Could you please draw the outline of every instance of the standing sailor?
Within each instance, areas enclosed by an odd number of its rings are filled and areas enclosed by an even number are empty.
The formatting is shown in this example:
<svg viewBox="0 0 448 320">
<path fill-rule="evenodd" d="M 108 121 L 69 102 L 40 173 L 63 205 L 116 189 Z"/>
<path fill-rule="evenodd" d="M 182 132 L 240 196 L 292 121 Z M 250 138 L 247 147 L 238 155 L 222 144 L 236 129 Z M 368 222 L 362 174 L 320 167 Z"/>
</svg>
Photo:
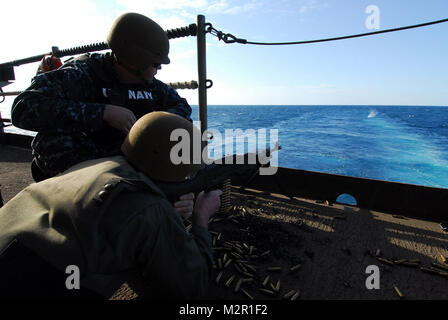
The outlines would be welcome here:
<svg viewBox="0 0 448 320">
<path fill-rule="evenodd" d="M 15 99 L 11 112 L 12 122 L 16 127 L 38 132 L 32 143 L 34 159 L 32 163 L 33 178 L 38 181 L 57 175 L 73 165 L 82 161 L 120 154 L 120 147 L 126 135 L 136 120 L 148 113 L 155 111 L 165 111 L 179 115 L 191 121 L 191 108 L 185 99 L 180 97 L 174 89 L 154 78 L 162 64 L 168 64 L 169 42 L 166 32 L 155 22 L 145 16 L 135 13 L 126 13 L 116 19 L 107 38 L 107 42 L 112 51 L 104 54 L 88 54 L 74 59 L 56 70 L 40 74 L 34 78 L 30 87 Z"/>
<path fill-rule="evenodd" d="M 30 185 L 8 202 L 0 211 L 0 298 L 109 298 L 125 282 L 139 285 L 132 288 L 142 290 L 152 298 L 196 299 L 204 296 L 208 288 L 212 262 L 211 239 L 208 229 L 208 219 L 219 210 L 221 190 L 217 190 L 199 194 L 193 207 L 191 201 L 178 202 L 174 209 L 154 181 L 181 182 L 202 168 L 202 164 L 173 164 L 170 160 L 170 151 L 177 142 L 170 140 L 171 132 L 176 129 L 186 130 L 190 137 L 200 136 L 200 131 L 190 122 L 180 116 L 165 112 L 153 112 L 141 118 L 132 128 L 122 147 L 124 155 L 85 161 L 74 166 L 61 175 Z M 187 232 L 181 217 L 191 217 L 192 224 L 191 233 Z M 188 143 L 192 160 L 195 143 L 191 137 Z M 76 274 L 72 270 L 80 270 L 80 286 L 76 289 Z"/>
</svg>

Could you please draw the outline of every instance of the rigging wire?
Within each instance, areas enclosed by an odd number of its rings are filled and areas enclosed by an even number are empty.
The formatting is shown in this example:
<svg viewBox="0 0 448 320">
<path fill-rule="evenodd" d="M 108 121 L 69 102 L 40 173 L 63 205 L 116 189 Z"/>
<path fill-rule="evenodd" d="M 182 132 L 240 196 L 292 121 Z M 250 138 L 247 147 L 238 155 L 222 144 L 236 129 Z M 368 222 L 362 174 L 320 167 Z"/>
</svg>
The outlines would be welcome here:
<svg viewBox="0 0 448 320">
<path fill-rule="evenodd" d="M 217 30 L 209 23 L 206 31 L 217 37 L 219 40 L 223 40 L 226 43 L 237 43 L 257 45 L 288 45 L 305 44 L 323 42 L 340 40 L 361 37 L 375 35 L 377 34 L 393 32 L 422 27 L 441 23 L 448 22 L 448 19 L 438 20 L 419 24 L 401 27 L 383 30 L 359 34 L 350 35 L 338 37 L 322 39 L 304 41 L 284 42 L 259 42 L 247 41 L 246 39 L 242 39 L 238 38 L 231 34 L 225 34 L 222 32 Z"/>
</svg>

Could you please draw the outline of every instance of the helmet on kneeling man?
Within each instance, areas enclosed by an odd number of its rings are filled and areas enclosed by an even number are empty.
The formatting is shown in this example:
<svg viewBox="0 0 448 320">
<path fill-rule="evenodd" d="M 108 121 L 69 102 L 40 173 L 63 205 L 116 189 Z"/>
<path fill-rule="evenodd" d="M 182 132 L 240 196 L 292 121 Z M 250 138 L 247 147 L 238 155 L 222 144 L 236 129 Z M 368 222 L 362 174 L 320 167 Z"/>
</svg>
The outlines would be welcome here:
<svg viewBox="0 0 448 320">
<path fill-rule="evenodd" d="M 138 170 L 142 172 L 151 179 L 169 182 L 181 182 L 203 168 L 201 142 L 201 131 L 189 121 L 178 115 L 161 111 L 149 113 L 142 117 L 134 124 L 121 147 L 121 149 L 127 160 Z"/>
</svg>

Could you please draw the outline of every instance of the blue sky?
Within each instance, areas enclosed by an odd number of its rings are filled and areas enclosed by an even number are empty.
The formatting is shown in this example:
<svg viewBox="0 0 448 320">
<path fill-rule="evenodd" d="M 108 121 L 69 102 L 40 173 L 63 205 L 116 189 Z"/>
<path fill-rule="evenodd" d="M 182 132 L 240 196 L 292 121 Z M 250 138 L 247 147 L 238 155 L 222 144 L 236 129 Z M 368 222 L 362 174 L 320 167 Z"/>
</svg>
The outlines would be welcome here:
<svg viewBox="0 0 448 320">
<path fill-rule="evenodd" d="M 339 105 L 448 105 L 448 63 L 446 57 L 448 53 L 448 23 L 433 26 L 370 37 L 307 45 L 285 46 L 259 46 L 236 44 L 226 44 L 207 34 L 207 76 L 215 84 L 208 92 L 208 104 L 273 104 L 304 105 L 332 104 Z M 78 45 L 104 41 L 112 22 L 119 14 L 130 11 L 142 13 L 154 19 L 166 29 L 185 26 L 196 21 L 196 16 L 201 13 L 217 29 L 251 41 L 271 42 L 308 40 L 375 31 L 367 29 L 365 22 L 370 15 L 365 10 L 370 4 L 379 8 L 380 30 L 448 18 L 448 0 L 282 0 L 270 1 L 204 0 L 168 0 L 164 1 L 122 0 L 110 1 L 78 0 L 77 6 L 68 1 L 49 0 L 40 2 L 17 0 L 3 4 L 0 25 L 2 32 L 2 49 L 0 53 L 0 63 L 47 52 L 55 45 L 62 49 Z M 196 37 L 171 40 L 171 64 L 163 67 L 158 76 L 163 82 L 197 80 Z M 5 91 L 26 89 L 38 65 L 32 64 L 16 68 L 16 83 L 5 87 Z M 197 90 L 178 90 L 192 104 L 197 104 Z M 5 104 L 13 102 L 10 97 Z"/>
</svg>

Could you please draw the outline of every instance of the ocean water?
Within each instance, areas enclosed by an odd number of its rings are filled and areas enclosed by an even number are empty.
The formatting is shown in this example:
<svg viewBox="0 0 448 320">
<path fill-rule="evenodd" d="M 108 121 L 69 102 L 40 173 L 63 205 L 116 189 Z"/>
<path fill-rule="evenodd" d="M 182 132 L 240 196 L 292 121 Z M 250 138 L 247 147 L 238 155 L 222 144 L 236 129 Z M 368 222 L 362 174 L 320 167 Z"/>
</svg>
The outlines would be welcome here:
<svg viewBox="0 0 448 320">
<path fill-rule="evenodd" d="M 278 132 L 278 142 L 282 149 L 278 153 L 278 166 L 397 182 L 436 187 L 448 188 L 448 107 L 420 106 L 269 106 L 209 105 L 208 110 L 208 128 L 213 129 L 215 134 L 209 145 L 210 156 L 216 158 L 229 153 L 243 153 L 265 148 L 277 139 L 275 132 Z M 226 130 L 241 129 L 240 138 L 232 140 L 232 136 L 226 135 Z M 261 134 L 266 129 L 267 144 L 262 144 L 255 134 Z M 193 105 L 193 121 L 198 121 L 198 107 Z M 9 116 L 9 112 L 0 104 L 0 110 L 5 118 Z M 29 133 L 11 127 L 6 131 Z"/>
<path fill-rule="evenodd" d="M 436 187 L 448 188 L 448 107 L 402 106 L 208 106 L 208 127 L 218 129 L 224 137 L 225 129 L 230 128 L 243 130 L 266 128 L 268 133 L 270 129 L 278 129 L 278 139 L 281 149 L 278 154 L 278 166 L 359 177 Z M 255 150 L 257 146 L 245 142 L 245 152 Z M 198 119 L 196 106 L 194 108 L 194 120 Z M 234 150 L 239 143 L 233 142 Z M 257 147 L 262 149 L 269 145 Z"/>
</svg>

